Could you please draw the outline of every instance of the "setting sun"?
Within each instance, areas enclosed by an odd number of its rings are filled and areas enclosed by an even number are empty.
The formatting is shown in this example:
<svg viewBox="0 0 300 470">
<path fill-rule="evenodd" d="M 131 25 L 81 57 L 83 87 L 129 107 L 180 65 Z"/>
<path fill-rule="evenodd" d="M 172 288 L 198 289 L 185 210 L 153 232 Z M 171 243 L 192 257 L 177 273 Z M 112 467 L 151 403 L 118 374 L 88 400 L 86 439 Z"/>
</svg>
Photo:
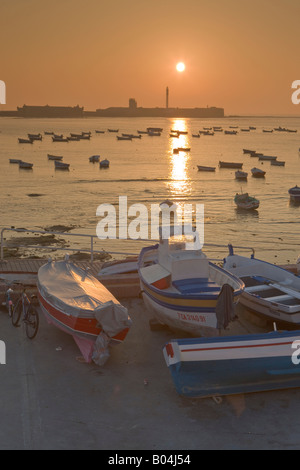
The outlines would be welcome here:
<svg viewBox="0 0 300 470">
<path fill-rule="evenodd" d="M 179 72 L 183 72 L 185 69 L 185 64 L 183 62 L 179 62 L 176 66 L 176 70 Z"/>
</svg>

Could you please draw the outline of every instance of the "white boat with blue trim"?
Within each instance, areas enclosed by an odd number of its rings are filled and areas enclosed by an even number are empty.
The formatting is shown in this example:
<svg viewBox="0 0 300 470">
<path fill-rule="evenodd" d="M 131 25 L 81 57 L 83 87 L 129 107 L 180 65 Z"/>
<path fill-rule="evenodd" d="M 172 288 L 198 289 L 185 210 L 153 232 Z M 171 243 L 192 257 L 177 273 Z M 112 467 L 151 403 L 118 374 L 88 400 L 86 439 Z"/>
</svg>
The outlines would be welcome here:
<svg viewBox="0 0 300 470">
<path fill-rule="evenodd" d="M 245 284 L 245 288 L 239 300 L 242 305 L 251 310 L 270 319 L 284 322 L 290 325 L 300 325 L 300 277 L 296 276 L 292 273 L 283 268 L 259 259 L 256 259 L 253 254 L 249 257 L 241 256 L 234 253 L 233 247 L 229 244 L 229 254 L 224 261 L 224 268 L 242 280 Z"/>
<path fill-rule="evenodd" d="M 210 261 L 199 247 L 199 240 L 198 233 L 194 232 L 181 236 L 174 235 L 174 231 L 169 237 L 164 238 L 161 231 L 159 244 L 151 247 L 146 247 L 141 250 L 138 262 L 138 269 L 143 299 L 147 308 L 158 322 L 186 332 L 194 336 L 212 336 L 225 327 L 227 328 L 234 317 L 234 306 L 244 289 L 244 283 L 235 276 Z M 230 299 L 232 310 L 228 312 L 228 322 L 218 316 L 218 307 L 221 312 L 221 316 L 226 314 L 226 306 L 219 308 L 224 299 L 224 295 L 228 295 Z"/>
<path fill-rule="evenodd" d="M 196 397 L 200 398 L 293 388 L 300 387 L 300 365 L 299 357 L 300 331 L 283 332 L 274 331 L 270 333 L 255 334 L 208 338 L 173 339 L 165 345 L 163 352 L 166 363 L 169 369 L 178 394 L 188 397 Z"/>
</svg>

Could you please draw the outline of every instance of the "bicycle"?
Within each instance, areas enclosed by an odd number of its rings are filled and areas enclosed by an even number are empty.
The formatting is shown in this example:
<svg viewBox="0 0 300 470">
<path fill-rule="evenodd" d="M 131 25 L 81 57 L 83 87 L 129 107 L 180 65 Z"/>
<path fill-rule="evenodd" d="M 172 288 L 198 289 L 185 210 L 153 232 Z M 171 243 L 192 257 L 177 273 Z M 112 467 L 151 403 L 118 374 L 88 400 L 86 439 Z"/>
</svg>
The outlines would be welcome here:
<svg viewBox="0 0 300 470">
<path fill-rule="evenodd" d="M 14 307 L 12 314 L 12 323 L 15 327 L 19 326 L 20 319 L 23 313 L 23 321 L 25 325 L 26 334 L 29 339 L 33 339 L 36 335 L 38 331 L 39 325 L 39 315 L 38 311 L 35 307 L 32 301 L 37 297 L 34 295 L 32 295 L 30 300 L 26 293 L 24 289 L 21 295 L 17 301 Z"/>
</svg>

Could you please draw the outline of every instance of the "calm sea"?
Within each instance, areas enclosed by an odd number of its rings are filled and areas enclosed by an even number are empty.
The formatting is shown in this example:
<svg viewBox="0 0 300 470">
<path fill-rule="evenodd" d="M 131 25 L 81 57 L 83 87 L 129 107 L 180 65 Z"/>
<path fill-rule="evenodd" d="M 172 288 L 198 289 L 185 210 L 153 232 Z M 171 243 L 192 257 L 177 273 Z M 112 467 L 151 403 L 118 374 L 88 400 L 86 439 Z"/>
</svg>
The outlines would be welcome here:
<svg viewBox="0 0 300 470">
<path fill-rule="evenodd" d="M 149 208 L 151 203 L 159 203 L 167 199 L 179 203 L 203 203 L 205 214 L 205 242 L 254 247 L 257 256 L 271 262 L 280 263 L 294 262 L 300 253 L 299 223 L 300 208 L 290 203 L 288 189 L 300 183 L 300 118 L 234 118 L 202 120 L 198 119 L 121 118 L 107 119 L 26 119 L 0 118 L 0 141 L 1 227 L 20 227 L 30 229 L 42 229 L 59 224 L 73 226 L 73 233 L 96 234 L 96 226 L 100 219 L 96 215 L 97 206 L 104 203 L 111 203 L 118 207 L 119 196 L 128 196 L 128 204 L 143 203 Z M 97 249 L 138 253 L 143 243 L 139 241 L 109 240 L 97 243 Z M 255 212 L 238 212 L 233 201 L 235 194 L 241 190 L 260 199 L 260 208 Z M 108 128 L 119 129 L 118 135 L 125 133 L 137 134 L 137 130 L 144 130 L 148 127 L 160 127 L 164 130 L 159 138 L 146 135 L 131 141 L 118 141 L 115 133 L 108 132 Z M 91 131 L 91 139 L 65 143 L 54 143 L 51 136 L 44 134 L 44 130 L 66 135 L 71 133 Z M 275 155 L 286 162 L 285 167 L 275 167 L 243 153 L 243 148 L 252 149 L 267 155 Z M 248 172 L 248 180 L 244 182 L 235 181 L 235 170 L 218 168 L 219 160 L 243 163 L 243 170 Z M 191 137 L 199 131 L 214 126 L 219 126 L 227 130 L 232 126 L 237 127 L 238 135 L 226 135 L 222 132 L 217 132 L 212 136 Z M 48 160 L 47 153 L 63 156 L 63 161 L 70 164 L 70 172 L 55 170 L 53 161 Z M 30 145 L 18 143 L 18 138 L 27 137 L 27 133 L 42 133 L 43 139 Z M 110 167 L 104 170 L 89 161 L 89 157 L 95 154 L 110 160 Z M 9 164 L 10 157 L 34 163 L 32 171 L 19 169 L 18 165 Z M 256 166 L 266 171 L 265 179 L 252 178 L 250 169 Z M 295 129 L 297 133 L 282 132 L 264 133 L 262 129 L 272 129 L 278 126 Z M 215 173 L 198 172 L 197 165 L 216 166 Z M 176 139 L 169 136 L 171 128 L 188 132 Z M 82 239 L 70 242 L 76 247 L 89 246 L 89 242 Z M 173 149 L 179 147 L 189 147 L 191 151 L 173 154 Z M 256 128 L 248 132 L 241 131 L 250 126 Z M 102 134 L 95 133 L 95 129 L 106 131 Z M 6 233 L 8 239 L 12 234 Z"/>
</svg>

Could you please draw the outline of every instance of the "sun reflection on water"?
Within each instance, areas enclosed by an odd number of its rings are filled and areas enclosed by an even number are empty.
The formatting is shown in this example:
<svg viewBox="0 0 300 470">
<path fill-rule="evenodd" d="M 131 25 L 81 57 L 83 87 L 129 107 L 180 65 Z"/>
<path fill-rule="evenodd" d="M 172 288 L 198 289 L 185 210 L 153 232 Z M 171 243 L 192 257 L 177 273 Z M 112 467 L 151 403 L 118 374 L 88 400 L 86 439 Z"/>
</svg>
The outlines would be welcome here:
<svg viewBox="0 0 300 470">
<path fill-rule="evenodd" d="M 187 123 L 185 119 L 174 119 L 172 122 L 169 137 L 169 158 L 170 166 L 168 186 L 171 192 L 174 197 L 182 197 L 191 193 L 191 182 L 188 173 L 188 164 L 190 160 L 190 143 L 188 134 Z"/>
</svg>

